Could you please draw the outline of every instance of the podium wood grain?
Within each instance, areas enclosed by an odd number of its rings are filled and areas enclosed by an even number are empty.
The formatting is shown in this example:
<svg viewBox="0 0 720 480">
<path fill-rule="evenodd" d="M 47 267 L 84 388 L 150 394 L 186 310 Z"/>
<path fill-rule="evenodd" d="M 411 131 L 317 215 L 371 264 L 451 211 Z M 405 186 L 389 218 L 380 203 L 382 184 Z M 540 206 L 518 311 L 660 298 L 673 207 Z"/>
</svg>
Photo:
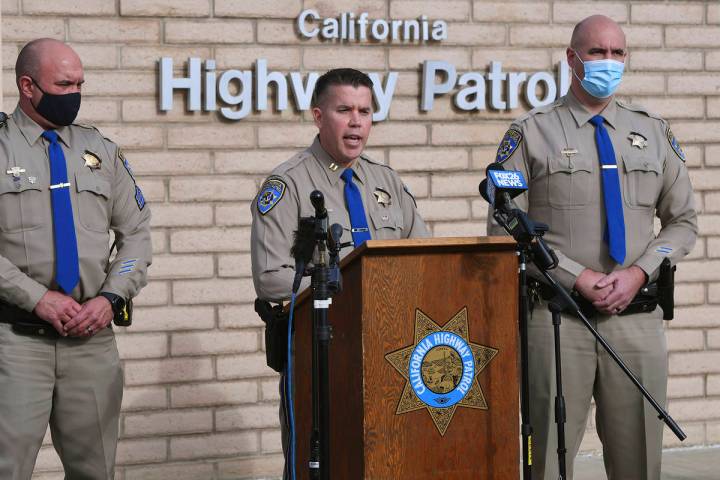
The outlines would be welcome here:
<svg viewBox="0 0 720 480">
<path fill-rule="evenodd" d="M 333 331 L 330 347 L 331 479 L 347 480 L 364 479 L 519 479 L 519 453 L 517 315 L 517 259 L 512 241 L 502 238 L 455 238 L 394 241 L 370 241 L 343 260 L 344 291 L 333 299 L 329 315 Z M 464 307 L 468 309 L 469 341 L 500 350 L 491 362 L 477 377 L 489 408 L 485 410 L 458 406 L 445 434 L 441 436 L 426 408 L 399 415 L 395 414 L 406 381 L 385 358 L 386 354 L 414 344 L 415 310 L 419 308 L 441 327 Z M 307 479 L 311 421 L 311 299 L 307 292 L 298 299 L 296 313 L 295 351 L 297 450 L 296 465 L 298 478 Z"/>
</svg>

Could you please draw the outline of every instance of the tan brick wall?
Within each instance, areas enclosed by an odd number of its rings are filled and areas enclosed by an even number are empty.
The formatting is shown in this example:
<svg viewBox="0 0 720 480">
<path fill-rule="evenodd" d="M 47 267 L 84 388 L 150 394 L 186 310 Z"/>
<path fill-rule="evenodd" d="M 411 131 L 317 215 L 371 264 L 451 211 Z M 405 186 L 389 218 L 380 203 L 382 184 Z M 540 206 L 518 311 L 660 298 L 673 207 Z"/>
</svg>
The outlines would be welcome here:
<svg viewBox="0 0 720 480">
<path fill-rule="evenodd" d="M 217 59 L 217 70 L 250 68 L 256 58 L 267 58 L 271 70 L 306 72 L 344 65 L 384 72 L 397 70 L 399 77 L 388 121 L 375 126 L 369 147 L 372 156 L 401 171 L 435 235 L 481 235 L 485 230 L 486 207 L 475 191 L 509 121 L 526 110 L 465 112 L 454 111 L 450 94 L 436 99 L 433 111 L 419 112 L 420 61 L 434 59 L 450 60 L 461 73 L 470 70 L 486 73 L 490 60 L 502 60 L 505 71 L 551 71 L 563 56 L 574 22 L 592 13 L 603 13 L 623 23 L 632 52 L 621 94 L 666 116 L 685 149 L 700 208 L 700 240 L 690 259 L 679 266 L 676 319 L 668 325 L 670 410 L 690 436 L 683 445 L 701 445 L 720 442 L 720 80 L 720 7 L 712 0 L 599 1 L 381 0 L 83 0 L 6 0 L 2 2 L 2 104 L 10 112 L 17 99 L 12 68 L 20 45 L 33 38 L 47 36 L 69 41 L 84 59 L 87 80 L 80 120 L 93 123 L 124 147 L 152 207 L 154 261 L 148 286 L 137 299 L 135 326 L 117 334 L 126 380 L 118 461 L 118 479 L 168 479 L 253 478 L 277 476 L 282 466 L 277 418 L 277 376 L 265 366 L 262 325 L 253 312 L 249 252 L 250 202 L 265 174 L 299 148 L 309 143 L 315 130 L 309 116 L 292 111 L 255 113 L 238 122 L 227 122 L 216 113 L 184 113 L 182 96 L 178 95 L 174 112 L 159 113 L 156 63 L 160 56 L 171 56 L 179 73 L 189 56 Z M 293 20 L 303 8 L 317 8 L 322 16 L 335 16 L 344 11 L 368 11 L 371 18 L 415 18 L 421 14 L 448 21 L 449 39 L 427 45 L 379 42 L 341 44 L 298 37 Z M 35 479 L 59 479 L 61 467 L 47 437 L 38 459 Z M 583 450 L 600 448 L 591 421 Z M 675 447 L 677 440 L 667 434 L 666 445 Z"/>
</svg>

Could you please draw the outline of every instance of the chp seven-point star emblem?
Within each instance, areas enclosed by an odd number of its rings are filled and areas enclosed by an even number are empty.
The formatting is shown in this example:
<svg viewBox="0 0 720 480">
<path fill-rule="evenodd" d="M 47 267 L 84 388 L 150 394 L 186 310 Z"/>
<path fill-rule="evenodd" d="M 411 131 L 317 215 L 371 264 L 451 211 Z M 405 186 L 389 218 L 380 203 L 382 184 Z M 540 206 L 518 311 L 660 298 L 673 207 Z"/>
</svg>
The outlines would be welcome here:
<svg viewBox="0 0 720 480">
<path fill-rule="evenodd" d="M 447 430 L 457 407 L 463 407 L 487 410 L 488 406 L 478 380 L 478 375 L 483 371 L 499 351 L 494 348 L 469 342 L 467 307 L 464 307 L 442 327 L 421 310 L 416 308 L 414 335 L 414 344 L 388 354 L 384 357 L 403 377 L 406 381 L 396 412 L 398 415 L 426 408 L 442 437 Z"/>
</svg>

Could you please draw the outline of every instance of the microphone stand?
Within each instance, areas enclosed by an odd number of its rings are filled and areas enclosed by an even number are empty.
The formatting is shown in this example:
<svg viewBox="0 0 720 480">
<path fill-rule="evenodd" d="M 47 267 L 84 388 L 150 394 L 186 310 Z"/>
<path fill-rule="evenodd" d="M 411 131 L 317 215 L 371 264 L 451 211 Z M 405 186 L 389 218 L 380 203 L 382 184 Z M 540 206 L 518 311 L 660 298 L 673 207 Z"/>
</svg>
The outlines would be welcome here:
<svg viewBox="0 0 720 480">
<path fill-rule="evenodd" d="M 554 291 L 555 296 L 549 307 L 553 315 L 555 343 L 556 375 L 556 386 L 557 390 L 555 415 L 558 431 L 558 446 L 557 450 L 560 470 L 560 480 L 565 479 L 565 441 L 564 430 L 565 416 L 564 399 L 562 395 L 562 382 L 560 358 L 560 338 L 559 334 L 560 318 L 559 312 L 571 310 L 581 321 L 655 410 L 659 416 L 681 442 L 686 439 L 686 435 L 674 420 L 645 388 L 637 377 L 629 368 L 618 354 L 590 323 L 570 294 L 560 285 L 548 271 L 556 267 L 558 262 L 556 255 L 541 238 L 548 229 L 547 225 L 534 222 L 523 210 L 508 207 L 513 204 L 506 194 L 501 207 L 496 207 L 493 212 L 493 217 L 517 242 L 522 262 L 524 254 L 530 253 L 532 260 Z M 525 363 L 523 374 L 523 397 L 528 386 L 526 382 L 527 372 Z M 524 463 L 524 471 L 530 469 L 526 457 Z M 524 362 L 527 362 L 527 343 L 520 348 L 526 349 Z M 525 421 L 523 417 L 523 434 L 525 439 Z M 521 280 L 524 276 L 522 263 L 521 263 Z M 525 307 L 521 302 L 521 314 Z M 521 341 L 523 319 L 521 317 Z M 528 445 L 524 444 L 523 453 Z M 520 287 L 527 289 L 526 285 Z M 527 330 L 525 334 L 527 342 Z"/>
<path fill-rule="evenodd" d="M 343 227 L 334 223 L 330 229 L 330 236 L 328 240 L 327 213 L 324 207 L 324 198 L 322 193 L 316 190 L 311 193 L 310 198 L 316 209 L 314 233 L 317 255 L 311 272 L 311 286 L 313 293 L 312 354 L 312 429 L 310 443 L 309 476 L 315 480 L 330 480 L 330 432 L 329 409 L 330 404 L 329 379 L 329 345 L 332 334 L 332 328 L 328 321 L 328 309 L 332 302 L 332 296 L 340 291 L 341 281 L 339 266 L 339 250 L 346 245 L 339 242 Z"/>
</svg>

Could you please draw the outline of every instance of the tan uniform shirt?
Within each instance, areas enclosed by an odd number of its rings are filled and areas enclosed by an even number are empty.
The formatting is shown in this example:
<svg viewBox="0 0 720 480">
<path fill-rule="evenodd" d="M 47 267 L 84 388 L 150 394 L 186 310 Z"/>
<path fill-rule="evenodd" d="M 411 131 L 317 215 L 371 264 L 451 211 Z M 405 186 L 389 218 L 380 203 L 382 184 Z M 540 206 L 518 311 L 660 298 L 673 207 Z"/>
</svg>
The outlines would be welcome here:
<svg viewBox="0 0 720 480">
<path fill-rule="evenodd" d="M 607 273 L 615 269 L 637 265 L 652 279 L 664 257 L 669 256 L 674 264 L 693 248 L 697 234 L 697 224 L 692 189 L 682 153 L 665 121 L 641 108 L 612 100 L 601 114 L 613 145 L 621 187 L 626 235 L 626 260 L 620 267 L 609 256 L 608 247 L 603 238 L 606 226 L 601 170 L 595 139 L 595 128 L 589 121 L 592 116 L 570 92 L 553 104 L 536 109 L 516 120 L 510 128 L 522 136 L 516 149 L 507 156 L 509 144 L 501 144 L 498 157 L 506 170 L 520 170 L 528 183 L 528 191 L 515 199 L 517 204 L 534 220 L 548 224 L 550 229 L 545 237 L 549 245 L 554 248 L 560 260 L 559 267 L 553 273 L 566 288 L 572 288 L 578 275 L 586 268 Z M 489 216 L 488 231 L 494 234 L 505 233 Z M 656 213 L 662 223 L 658 234 L 654 234 L 654 217 Z"/>
<path fill-rule="evenodd" d="M 339 177 L 345 169 L 338 167 L 316 138 L 311 147 L 299 153 L 276 168 L 264 185 L 273 180 L 282 182 L 286 187 L 280 199 L 265 214 L 261 213 L 258 203 L 261 199 L 257 197 L 251 205 L 253 219 L 251 242 L 253 279 L 257 295 L 262 299 L 276 301 L 289 298 L 294 274 L 294 260 L 290 254 L 293 238 L 300 217 L 314 216 L 315 211 L 309 199 L 310 192 L 317 189 L 323 193 L 329 217 L 329 226 L 336 222 L 344 227 L 342 242 L 351 242 L 350 220 L 344 197 L 345 182 Z M 387 166 L 376 163 L 362 154 L 352 167 L 355 173 L 354 181 L 360 190 L 372 239 L 393 239 L 430 236 L 417 210 L 414 200 L 402 183 L 397 173 Z M 353 248 L 348 246 L 341 251 L 341 256 L 347 255 Z M 303 288 L 309 284 L 305 278 Z"/>
<path fill-rule="evenodd" d="M 150 212 L 118 146 L 106 139 L 95 128 L 73 124 L 56 130 L 65 156 L 79 256 L 80 281 L 71 294 L 74 299 L 82 303 L 104 290 L 131 299 L 146 283 L 146 272 L 151 260 Z M 31 312 L 48 289 L 57 290 L 55 282 L 55 257 L 48 148 L 49 142 L 40 136 L 44 131 L 18 107 L 0 130 L 0 300 Z M 117 256 L 110 262 L 110 230 L 114 230 L 117 249 Z"/>
</svg>

